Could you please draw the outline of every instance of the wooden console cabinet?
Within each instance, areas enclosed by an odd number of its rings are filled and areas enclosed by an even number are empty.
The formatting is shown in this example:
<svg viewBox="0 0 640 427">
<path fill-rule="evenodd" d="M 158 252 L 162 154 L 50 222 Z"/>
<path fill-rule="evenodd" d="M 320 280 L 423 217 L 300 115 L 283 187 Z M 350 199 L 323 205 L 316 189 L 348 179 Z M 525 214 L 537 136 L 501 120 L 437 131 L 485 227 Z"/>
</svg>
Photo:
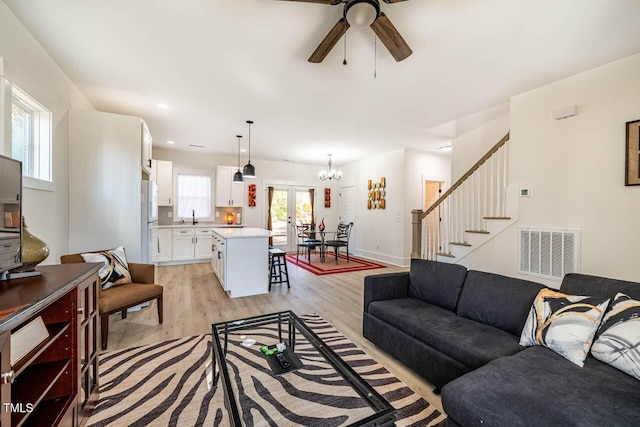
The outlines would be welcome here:
<svg viewBox="0 0 640 427">
<path fill-rule="evenodd" d="M 97 274 L 100 264 L 69 264 L 41 267 L 42 276 L 0 282 L 0 317 L 0 341 L 0 426 L 80 426 L 85 424 L 96 403 L 98 395 L 98 346 L 99 338 L 98 305 L 100 280 Z M 11 336 L 38 316 L 42 318 L 48 332 L 48 338 L 38 345 L 12 366 L 10 358 L 11 352 Z"/>
</svg>

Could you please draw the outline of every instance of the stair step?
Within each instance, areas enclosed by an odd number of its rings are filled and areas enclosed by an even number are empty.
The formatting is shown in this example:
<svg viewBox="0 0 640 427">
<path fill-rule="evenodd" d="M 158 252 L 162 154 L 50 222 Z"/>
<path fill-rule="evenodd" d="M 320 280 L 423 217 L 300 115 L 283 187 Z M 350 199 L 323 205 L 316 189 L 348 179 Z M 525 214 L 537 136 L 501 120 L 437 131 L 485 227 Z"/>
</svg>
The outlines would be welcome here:
<svg viewBox="0 0 640 427">
<path fill-rule="evenodd" d="M 484 230 L 466 230 L 464 231 L 468 233 L 483 234 L 491 234 L 488 231 Z"/>
<path fill-rule="evenodd" d="M 511 217 L 496 217 L 486 216 L 488 217 L 483 217 L 483 219 L 488 220 L 511 220 Z"/>
<path fill-rule="evenodd" d="M 460 246 L 471 247 L 472 245 L 466 242 L 450 242 L 451 246 L 452 245 Z"/>
<path fill-rule="evenodd" d="M 455 258 L 455 256 L 450 253 L 439 253 L 441 252 L 435 254 L 438 256 L 448 257 L 451 258 Z"/>
</svg>

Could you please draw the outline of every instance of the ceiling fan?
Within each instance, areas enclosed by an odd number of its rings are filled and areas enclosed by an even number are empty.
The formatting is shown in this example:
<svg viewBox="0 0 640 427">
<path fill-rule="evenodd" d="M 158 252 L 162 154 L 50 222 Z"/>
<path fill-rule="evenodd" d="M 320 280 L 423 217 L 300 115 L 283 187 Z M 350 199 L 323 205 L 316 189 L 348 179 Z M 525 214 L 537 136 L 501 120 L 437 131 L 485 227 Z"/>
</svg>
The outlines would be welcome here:
<svg viewBox="0 0 640 427">
<path fill-rule="evenodd" d="M 287 0 L 291 1 L 317 3 L 335 6 L 344 3 L 344 10 L 343 15 L 325 37 L 307 61 L 314 63 L 321 63 L 331 50 L 351 26 L 363 27 L 369 25 L 397 62 L 404 60 L 413 53 L 411 49 L 385 14 L 380 11 L 379 0 Z M 396 3 L 407 0 L 382 0 L 386 3 Z"/>
</svg>

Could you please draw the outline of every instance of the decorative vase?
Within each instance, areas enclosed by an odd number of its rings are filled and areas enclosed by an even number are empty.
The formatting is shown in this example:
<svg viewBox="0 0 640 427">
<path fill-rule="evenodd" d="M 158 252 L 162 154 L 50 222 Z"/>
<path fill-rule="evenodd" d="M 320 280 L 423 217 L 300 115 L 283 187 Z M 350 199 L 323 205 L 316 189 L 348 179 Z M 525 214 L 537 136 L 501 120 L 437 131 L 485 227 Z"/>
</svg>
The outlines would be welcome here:
<svg viewBox="0 0 640 427">
<path fill-rule="evenodd" d="M 22 266 L 11 271 L 14 272 L 31 272 L 35 270 L 36 266 L 47 258 L 50 252 L 48 245 L 43 241 L 29 232 L 24 216 L 22 219 L 22 243 L 21 247 L 22 253 Z"/>
<path fill-rule="evenodd" d="M 320 225 L 318 227 L 319 231 L 321 232 L 325 230 L 325 228 L 324 217 L 321 221 Z"/>
</svg>

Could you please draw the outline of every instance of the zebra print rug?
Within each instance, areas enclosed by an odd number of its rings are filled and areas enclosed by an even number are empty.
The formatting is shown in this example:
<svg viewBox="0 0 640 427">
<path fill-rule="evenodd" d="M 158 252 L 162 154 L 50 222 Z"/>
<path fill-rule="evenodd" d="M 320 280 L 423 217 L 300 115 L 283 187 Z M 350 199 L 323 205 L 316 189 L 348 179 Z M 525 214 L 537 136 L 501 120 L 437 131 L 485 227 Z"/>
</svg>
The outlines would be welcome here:
<svg viewBox="0 0 640 427">
<path fill-rule="evenodd" d="M 100 398 L 88 423 L 89 427 L 116 425 L 121 426 L 228 426 L 227 412 L 224 406 L 224 393 L 221 380 L 215 388 L 209 389 L 206 367 L 211 364 L 211 335 L 199 335 L 123 350 L 104 353 L 100 356 Z M 412 391 L 402 382 L 366 354 L 323 319 L 315 315 L 300 316 L 327 344 L 396 408 L 396 426 L 427 426 L 446 427 L 446 417 Z M 290 417 L 284 422 L 268 414 L 267 408 L 255 407 L 251 412 L 256 414 L 252 420 L 254 426 L 269 425 L 343 425 L 349 422 L 336 422 L 336 417 L 332 418 L 331 407 L 325 407 L 323 415 L 327 418 L 309 422 L 310 418 L 298 418 L 300 422 L 292 422 Z M 304 380 L 313 382 L 302 386 L 308 395 L 317 396 L 326 387 L 326 393 L 335 393 L 335 386 L 326 384 L 328 377 L 314 377 L 304 376 Z M 310 406 L 318 406 L 314 398 L 306 402 Z M 263 374 L 270 375 L 266 368 Z"/>
</svg>

